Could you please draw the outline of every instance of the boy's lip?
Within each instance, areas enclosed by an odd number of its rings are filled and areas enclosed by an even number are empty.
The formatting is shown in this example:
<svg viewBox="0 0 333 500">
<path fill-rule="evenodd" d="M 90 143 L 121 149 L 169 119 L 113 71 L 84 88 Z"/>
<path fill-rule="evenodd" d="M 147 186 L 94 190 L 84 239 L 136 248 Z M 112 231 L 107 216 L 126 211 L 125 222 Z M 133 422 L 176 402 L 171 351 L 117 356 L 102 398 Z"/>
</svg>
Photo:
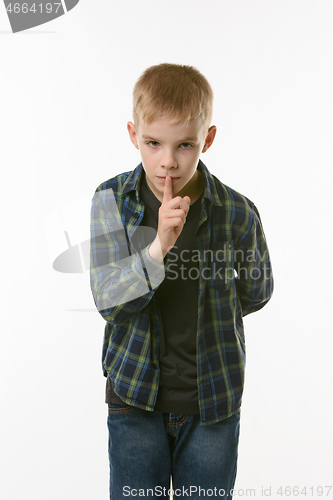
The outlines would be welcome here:
<svg viewBox="0 0 333 500">
<path fill-rule="evenodd" d="M 165 181 L 166 177 L 167 176 L 157 176 L 157 178 L 163 182 Z M 172 182 L 176 182 L 176 181 L 181 178 L 179 177 L 174 177 L 170 176 L 172 180 Z"/>
</svg>

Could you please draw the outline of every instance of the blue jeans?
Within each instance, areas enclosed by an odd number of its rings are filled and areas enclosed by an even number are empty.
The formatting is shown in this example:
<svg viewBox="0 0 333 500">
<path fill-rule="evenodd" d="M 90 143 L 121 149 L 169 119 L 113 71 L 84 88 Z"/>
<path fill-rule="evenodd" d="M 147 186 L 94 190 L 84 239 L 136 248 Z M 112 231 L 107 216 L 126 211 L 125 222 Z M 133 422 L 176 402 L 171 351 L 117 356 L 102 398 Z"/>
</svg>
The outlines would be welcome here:
<svg viewBox="0 0 333 500">
<path fill-rule="evenodd" d="M 240 410 L 226 420 L 207 426 L 200 425 L 199 415 L 178 414 L 146 411 L 133 407 L 124 407 L 109 403 L 108 412 L 110 478 L 110 500 L 141 498 L 156 499 L 169 499 L 170 476 L 172 476 L 174 495 L 175 499 L 182 498 L 201 499 L 207 497 L 231 500 L 236 475 L 240 417 Z"/>
</svg>

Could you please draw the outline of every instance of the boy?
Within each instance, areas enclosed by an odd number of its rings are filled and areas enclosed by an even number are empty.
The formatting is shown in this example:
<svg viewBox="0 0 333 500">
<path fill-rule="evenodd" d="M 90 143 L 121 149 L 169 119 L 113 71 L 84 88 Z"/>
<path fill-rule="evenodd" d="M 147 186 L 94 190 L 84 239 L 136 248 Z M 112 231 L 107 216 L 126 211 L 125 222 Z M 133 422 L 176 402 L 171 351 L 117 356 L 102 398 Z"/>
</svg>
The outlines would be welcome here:
<svg viewBox="0 0 333 500">
<path fill-rule="evenodd" d="M 231 498 L 236 474 L 240 411 L 244 380 L 245 348 L 242 317 L 263 307 L 272 295 L 273 285 L 268 251 L 258 211 L 251 201 L 222 183 L 212 174 L 198 157 L 213 144 L 217 127 L 211 126 L 213 93 L 208 81 L 193 67 L 171 64 L 161 64 L 147 69 L 135 84 L 133 95 L 133 122 L 127 124 L 130 140 L 140 152 L 142 163 L 133 171 L 120 174 L 97 187 L 92 206 L 91 241 L 91 286 L 97 308 L 106 321 L 102 362 L 107 382 L 110 476 L 110 498 L 117 500 L 136 497 L 167 498 L 171 475 L 175 498 Z"/>
</svg>

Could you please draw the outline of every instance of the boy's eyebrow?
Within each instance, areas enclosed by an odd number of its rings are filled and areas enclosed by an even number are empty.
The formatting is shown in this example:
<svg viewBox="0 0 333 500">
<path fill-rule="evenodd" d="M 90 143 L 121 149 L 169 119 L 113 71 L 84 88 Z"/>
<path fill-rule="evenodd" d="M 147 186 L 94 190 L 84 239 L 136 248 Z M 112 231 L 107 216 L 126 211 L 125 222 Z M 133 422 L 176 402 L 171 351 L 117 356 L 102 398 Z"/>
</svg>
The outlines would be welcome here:
<svg viewBox="0 0 333 500">
<path fill-rule="evenodd" d="M 191 138 L 186 138 L 177 140 L 177 142 L 186 142 L 191 141 L 193 142 L 197 140 L 197 138 L 195 137 Z M 145 139 L 156 140 L 154 141 L 159 142 L 161 141 L 157 138 L 153 138 L 153 136 L 143 135 L 142 134 L 142 138 Z"/>
</svg>

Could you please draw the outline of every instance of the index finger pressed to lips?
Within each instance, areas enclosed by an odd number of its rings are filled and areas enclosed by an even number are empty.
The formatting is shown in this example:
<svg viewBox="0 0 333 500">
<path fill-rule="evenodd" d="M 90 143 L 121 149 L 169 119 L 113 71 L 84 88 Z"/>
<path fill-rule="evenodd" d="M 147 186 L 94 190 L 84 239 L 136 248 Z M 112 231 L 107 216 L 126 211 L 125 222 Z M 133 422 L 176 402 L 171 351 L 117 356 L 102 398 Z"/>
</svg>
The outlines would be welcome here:
<svg viewBox="0 0 333 500">
<path fill-rule="evenodd" d="M 172 181 L 170 176 L 168 174 L 165 179 L 164 187 L 163 198 L 162 203 L 165 203 L 169 201 L 173 198 L 172 187 Z"/>
</svg>

